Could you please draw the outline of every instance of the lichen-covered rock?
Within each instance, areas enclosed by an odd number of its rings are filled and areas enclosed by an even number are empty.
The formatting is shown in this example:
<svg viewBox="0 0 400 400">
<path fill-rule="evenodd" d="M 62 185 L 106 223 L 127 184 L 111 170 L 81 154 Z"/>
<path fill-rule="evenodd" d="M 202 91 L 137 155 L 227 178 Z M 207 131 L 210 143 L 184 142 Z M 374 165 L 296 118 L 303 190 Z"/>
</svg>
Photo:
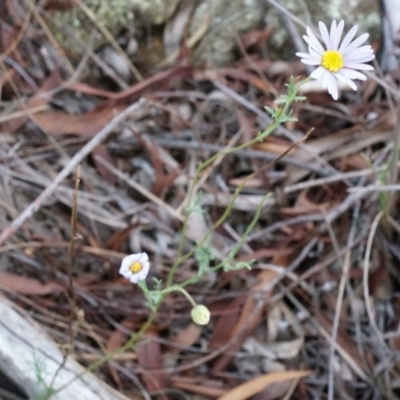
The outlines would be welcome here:
<svg viewBox="0 0 400 400">
<path fill-rule="evenodd" d="M 128 28 L 162 24 L 173 14 L 180 0 L 83 0 L 84 4 L 102 25 L 114 36 L 124 27 Z M 74 51 L 79 51 L 80 47 L 76 45 L 76 40 L 67 34 L 62 33 L 62 30 L 56 27 L 71 27 L 80 39 L 85 43 L 89 43 L 95 48 L 107 41 L 106 40 L 94 22 L 87 13 L 81 7 L 77 6 L 67 11 L 53 13 L 52 17 L 52 26 L 56 37 L 60 42 L 62 46 Z"/>
<path fill-rule="evenodd" d="M 208 30 L 194 51 L 194 56 L 195 62 L 210 64 L 216 66 L 221 66 L 226 64 L 233 60 L 237 43 L 237 39 L 238 35 L 253 29 L 257 29 L 261 27 L 263 22 L 266 0 L 202 0 L 199 4 L 194 13 L 191 24 L 190 29 L 191 34 L 197 31 L 200 25 L 208 18 L 209 24 Z"/>
<path fill-rule="evenodd" d="M 167 21 L 169 17 L 173 14 L 177 6 L 181 0 L 125 0 L 128 4 L 131 3 L 132 9 L 136 16 L 137 14 L 137 23 L 139 26 L 142 25 L 139 20 L 140 17 L 144 18 L 145 24 L 151 24 L 158 25 L 163 23 Z M 112 6 L 113 6 L 113 2 L 110 2 Z"/>
<path fill-rule="evenodd" d="M 380 0 L 333 0 L 329 1 L 323 0 L 310 1 L 290 0 L 286 0 L 280 2 L 289 12 L 308 25 L 317 27 L 319 21 L 323 21 L 327 26 L 331 25 L 332 20 L 345 20 L 347 30 L 356 23 L 359 27 L 359 32 L 367 32 L 371 35 L 369 41 L 380 40 L 382 35 L 382 15 L 381 11 Z M 274 6 L 270 5 L 265 16 L 265 21 L 268 27 L 274 29 L 270 39 L 271 58 L 276 59 L 289 59 L 294 58 L 295 49 L 284 16 Z M 300 34 L 304 34 L 305 30 L 297 25 L 293 24 Z"/>
<path fill-rule="evenodd" d="M 253 30 L 262 28 L 266 25 L 274 31 L 269 40 L 270 58 L 284 60 L 295 59 L 295 48 L 293 44 L 293 38 L 282 14 L 266 0 L 198 0 L 189 22 L 189 36 L 195 36 L 206 26 L 207 28 L 201 39 L 192 50 L 193 63 L 199 65 L 223 66 L 233 61 L 236 55 L 238 35 Z M 134 61 L 151 69 L 166 57 L 163 47 L 162 29 L 146 29 L 153 25 L 161 25 L 168 22 L 182 0 L 82 0 L 99 22 L 116 38 L 123 27 L 136 32 L 144 28 L 143 42 Z M 307 24 L 317 26 L 319 20 L 329 25 L 333 19 L 339 20 L 345 19 L 348 28 L 357 22 L 360 32 L 370 32 L 370 41 L 381 40 L 382 30 L 380 0 L 317 0 L 313 1 L 295 0 L 281 0 L 280 4 L 296 17 Z M 70 10 L 55 13 L 52 26 L 72 27 L 75 34 L 85 43 L 96 49 L 108 41 L 80 6 Z M 62 34 L 60 29 L 55 28 L 55 35 L 62 46 L 78 53 L 82 52 L 82 46 L 77 45 L 74 35 Z M 298 31 L 297 37 L 301 37 L 305 30 L 291 21 L 293 28 Z M 141 63 L 144 57 L 146 62 Z"/>
</svg>

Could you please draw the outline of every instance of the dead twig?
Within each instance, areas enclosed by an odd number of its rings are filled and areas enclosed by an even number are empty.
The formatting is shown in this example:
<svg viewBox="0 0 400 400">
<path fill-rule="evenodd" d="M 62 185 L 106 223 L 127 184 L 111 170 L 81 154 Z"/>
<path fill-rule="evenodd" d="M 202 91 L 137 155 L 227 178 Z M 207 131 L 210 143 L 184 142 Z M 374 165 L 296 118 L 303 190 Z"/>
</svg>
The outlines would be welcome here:
<svg viewBox="0 0 400 400">
<path fill-rule="evenodd" d="M 69 264 L 67 269 L 69 289 L 70 293 L 67 295 L 70 306 L 70 311 L 68 319 L 69 340 L 65 348 L 62 361 L 53 376 L 50 387 L 53 387 L 59 373 L 64 367 L 70 354 L 74 351 L 74 345 L 77 331 L 74 328 L 74 321 L 76 317 L 78 322 L 80 322 L 76 305 L 77 305 L 77 297 L 74 285 L 73 274 L 74 252 L 75 244 L 77 237 L 76 230 L 77 220 L 77 203 L 80 180 L 80 167 L 78 164 L 73 200 L 71 218 L 71 236 L 68 249 L 69 257 Z"/>
</svg>

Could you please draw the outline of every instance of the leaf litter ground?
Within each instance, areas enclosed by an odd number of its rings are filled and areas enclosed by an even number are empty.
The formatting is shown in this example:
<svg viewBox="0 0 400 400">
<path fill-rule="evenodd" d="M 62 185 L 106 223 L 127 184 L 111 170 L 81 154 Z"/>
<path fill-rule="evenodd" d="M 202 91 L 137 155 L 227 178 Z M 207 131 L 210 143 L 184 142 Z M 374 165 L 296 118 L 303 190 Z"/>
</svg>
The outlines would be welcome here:
<svg viewBox="0 0 400 400">
<path fill-rule="evenodd" d="M 239 254 L 238 261 L 256 260 L 252 269 L 209 275 L 188 291 L 212 312 L 211 324 L 201 328 L 190 321 L 190 305 L 179 295 L 169 295 L 140 346 L 117 356 L 96 371 L 99 377 L 130 398 L 244 399 L 327 398 L 330 365 L 334 373 L 335 398 L 361 399 L 394 398 L 398 392 L 398 314 L 398 216 L 395 210 L 371 232 L 374 221 L 390 195 L 376 188 L 388 174 L 396 120 L 383 88 L 372 81 L 355 93 L 345 92 L 340 103 L 333 103 L 327 94 L 311 91 L 306 102 L 293 106 L 298 123 L 290 122 L 253 147 L 220 159 L 209 168 L 200 183 L 203 212 L 186 231 L 186 250 L 221 216 L 245 177 L 277 158 L 313 127 L 311 137 L 245 184 L 226 222 L 215 231 L 209 250 L 223 256 L 239 241 L 265 193 L 271 192 L 259 220 Z M 3 20 L 1 92 L 1 211 L 0 285 L 2 294 L 27 311 L 61 347 L 70 341 L 71 325 L 76 331 L 70 356 L 87 366 L 120 347 L 144 322 L 150 313 L 139 290 L 118 275 L 120 259 L 127 253 L 146 251 L 151 259 L 151 276 L 164 280 L 178 253 L 185 202 L 196 165 L 224 148 L 249 141 L 272 121 L 265 110 L 284 89 L 289 77 L 307 74 L 299 62 L 272 61 L 262 55 L 268 47 L 266 32 L 252 32 L 243 37 L 237 61 L 223 68 L 192 68 L 186 50 L 173 66 L 140 70 L 145 79 L 124 81 L 124 90 L 115 90 L 120 78 L 111 78 L 93 56 L 69 61 L 75 72 L 69 71 L 34 17 L 22 36 L 11 35 L 22 29 L 19 21 Z M 73 257 L 70 263 L 71 224 L 77 164 L 81 166 Z M 71 322 L 70 271 L 78 309 L 84 312 L 84 323 Z M 196 259 L 190 258 L 179 271 L 176 279 L 186 279 L 196 273 Z M 74 158 L 78 162 L 55 187 L 43 194 Z M 139 106 L 114 125 L 113 118 L 136 102 Z M 104 139 L 82 154 L 82 150 L 105 128 Z M 37 50 L 40 46 L 53 49 L 50 57 Z M 7 13 L 15 6 L 7 2 Z M 338 308 L 342 288 L 343 302 Z"/>
</svg>

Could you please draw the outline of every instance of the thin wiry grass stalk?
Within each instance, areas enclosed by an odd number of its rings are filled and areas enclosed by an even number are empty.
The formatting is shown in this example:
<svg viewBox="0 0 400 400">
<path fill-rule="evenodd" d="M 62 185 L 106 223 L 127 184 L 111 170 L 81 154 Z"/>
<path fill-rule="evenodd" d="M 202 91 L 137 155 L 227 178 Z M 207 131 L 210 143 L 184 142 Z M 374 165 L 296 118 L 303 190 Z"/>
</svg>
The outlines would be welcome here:
<svg viewBox="0 0 400 400">
<path fill-rule="evenodd" d="M 337 340 L 340 319 L 345 289 L 349 273 L 351 261 L 351 247 L 355 237 L 356 231 L 357 216 L 359 213 L 360 207 L 360 203 L 357 203 L 353 215 L 353 221 L 347 242 L 348 244 L 348 249 L 345 254 L 343 262 L 342 272 L 339 287 L 333 324 L 331 341 L 329 351 L 329 360 L 328 383 L 328 400 L 334 400 L 334 370 L 335 344 Z"/>
<path fill-rule="evenodd" d="M 384 345 L 386 347 L 383 336 L 376 323 L 374 314 L 372 310 L 369 293 L 369 267 L 370 261 L 373 242 L 377 229 L 381 220 L 384 216 L 384 212 L 382 209 L 375 217 L 372 223 L 369 234 L 366 248 L 363 266 L 363 288 L 364 300 L 370 325 L 378 338 Z"/>
</svg>

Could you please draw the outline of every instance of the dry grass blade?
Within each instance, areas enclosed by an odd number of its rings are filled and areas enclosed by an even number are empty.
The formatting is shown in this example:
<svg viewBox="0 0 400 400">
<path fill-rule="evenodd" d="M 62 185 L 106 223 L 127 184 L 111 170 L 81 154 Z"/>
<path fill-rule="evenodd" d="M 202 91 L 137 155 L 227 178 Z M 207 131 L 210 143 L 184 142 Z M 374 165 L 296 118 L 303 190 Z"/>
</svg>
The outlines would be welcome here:
<svg viewBox="0 0 400 400">
<path fill-rule="evenodd" d="M 311 375 L 311 371 L 286 371 L 282 372 L 277 372 L 264 375 L 251 380 L 233 389 L 219 398 L 218 400 L 244 400 L 249 398 L 260 392 L 267 387 L 272 384 L 280 382 L 289 380 L 293 380 L 303 378 Z"/>
</svg>

